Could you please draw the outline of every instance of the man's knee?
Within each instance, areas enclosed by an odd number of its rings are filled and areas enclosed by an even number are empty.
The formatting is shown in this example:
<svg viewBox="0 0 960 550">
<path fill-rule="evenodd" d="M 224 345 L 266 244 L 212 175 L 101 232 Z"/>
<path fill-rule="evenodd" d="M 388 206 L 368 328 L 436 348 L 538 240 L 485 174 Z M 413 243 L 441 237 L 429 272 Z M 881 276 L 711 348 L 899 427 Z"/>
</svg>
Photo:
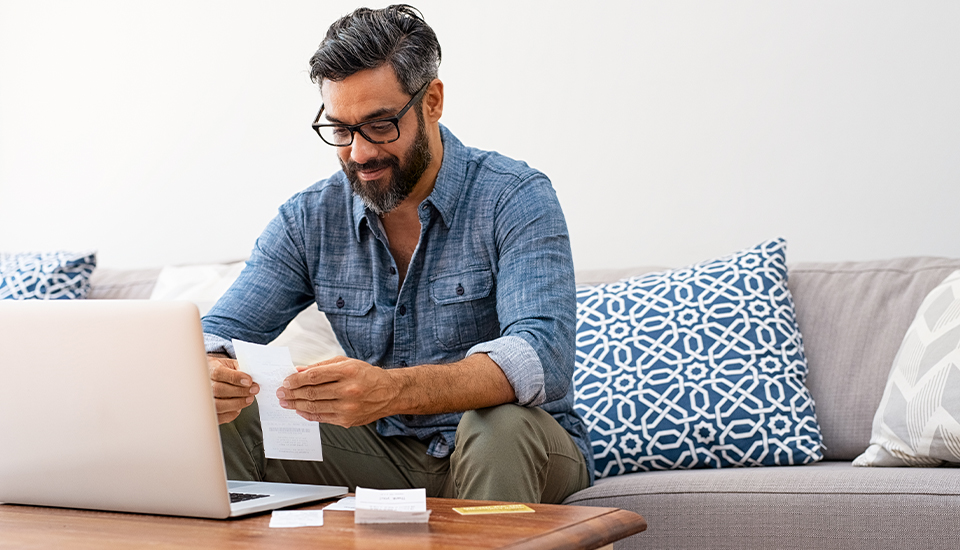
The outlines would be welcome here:
<svg viewBox="0 0 960 550">
<path fill-rule="evenodd" d="M 540 422 L 554 421 L 548 414 L 540 409 L 528 408 L 510 404 L 470 411 L 464 414 L 458 426 L 455 445 L 457 449 L 471 448 L 471 455 L 487 455 L 489 459 L 506 458 L 531 445 L 542 447 L 541 440 L 543 436 Z M 539 418 L 543 414 L 548 418 Z"/>
<path fill-rule="evenodd" d="M 503 405 L 495 407 L 467 412 L 463 416 L 457 430 L 455 451 L 450 459 L 458 498 L 467 498 L 529 502 L 560 502 L 569 494 L 586 486 L 588 481 L 583 457 L 570 436 L 550 414 L 538 408 L 527 408 L 514 405 Z"/>
</svg>

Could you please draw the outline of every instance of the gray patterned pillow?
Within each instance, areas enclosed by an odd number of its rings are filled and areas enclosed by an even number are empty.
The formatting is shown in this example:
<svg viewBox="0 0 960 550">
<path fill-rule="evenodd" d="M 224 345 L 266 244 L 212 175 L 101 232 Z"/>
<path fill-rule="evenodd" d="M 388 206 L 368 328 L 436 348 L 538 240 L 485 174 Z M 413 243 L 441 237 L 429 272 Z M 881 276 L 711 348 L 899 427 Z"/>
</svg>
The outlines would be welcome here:
<svg viewBox="0 0 960 550">
<path fill-rule="evenodd" d="M 870 444 L 866 451 L 854 460 L 854 466 L 938 466 L 947 463 L 960 463 L 960 271 L 955 271 L 926 296 L 906 334 L 893 364 L 881 402 L 875 416 Z"/>
</svg>

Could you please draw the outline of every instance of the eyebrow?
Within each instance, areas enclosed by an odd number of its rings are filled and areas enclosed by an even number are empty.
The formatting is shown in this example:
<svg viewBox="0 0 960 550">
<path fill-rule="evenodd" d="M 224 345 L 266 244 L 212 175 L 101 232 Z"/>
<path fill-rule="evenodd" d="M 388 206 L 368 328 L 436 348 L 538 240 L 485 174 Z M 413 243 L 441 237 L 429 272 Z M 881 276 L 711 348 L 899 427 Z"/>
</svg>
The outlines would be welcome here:
<svg viewBox="0 0 960 550">
<path fill-rule="evenodd" d="M 383 118 L 387 118 L 395 115 L 399 111 L 385 108 L 381 108 L 370 113 L 357 124 L 361 124 Z M 338 124 L 347 124 L 341 120 L 331 116 L 330 116 L 328 111 L 324 117 L 329 121 Z"/>
</svg>

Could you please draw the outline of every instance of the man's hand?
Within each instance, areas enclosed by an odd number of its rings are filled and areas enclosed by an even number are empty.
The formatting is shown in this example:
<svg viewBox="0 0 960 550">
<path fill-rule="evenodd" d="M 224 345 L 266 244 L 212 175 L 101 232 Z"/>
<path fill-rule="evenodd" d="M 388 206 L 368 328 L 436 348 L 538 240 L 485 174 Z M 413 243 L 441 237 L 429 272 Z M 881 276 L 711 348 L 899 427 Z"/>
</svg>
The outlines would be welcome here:
<svg viewBox="0 0 960 550">
<path fill-rule="evenodd" d="M 208 365 L 219 425 L 230 422 L 238 417 L 241 410 L 252 403 L 260 388 L 249 375 L 237 370 L 238 362 L 228 357 L 219 355 L 208 355 Z"/>
<path fill-rule="evenodd" d="M 423 415 L 472 410 L 516 401 L 514 390 L 497 364 L 484 353 L 478 353 L 457 362 L 443 365 L 423 365 L 385 370 L 360 360 L 338 357 L 305 367 L 297 367 L 298 373 L 288 376 L 277 393 L 282 407 L 295 410 L 299 415 L 308 420 L 349 427 L 363 425 L 388 416 L 399 414 Z"/>
<path fill-rule="evenodd" d="M 337 357 L 305 367 L 297 367 L 298 373 L 288 376 L 277 393 L 281 407 L 295 410 L 302 417 L 308 420 L 348 427 L 364 425 L 394 413 L 391 409 L 400 389 L 388 371 L 365 362 L 344 357 Z"/>
</svg>

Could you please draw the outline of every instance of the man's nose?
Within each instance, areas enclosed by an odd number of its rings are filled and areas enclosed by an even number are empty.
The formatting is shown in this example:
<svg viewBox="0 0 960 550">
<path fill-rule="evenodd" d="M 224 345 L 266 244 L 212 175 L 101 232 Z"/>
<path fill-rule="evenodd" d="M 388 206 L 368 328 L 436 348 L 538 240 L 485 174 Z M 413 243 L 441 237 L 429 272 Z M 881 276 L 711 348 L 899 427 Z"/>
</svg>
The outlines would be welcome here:
<svg viewBox="0 0 960 550">
<path fill-rule="evenodd" d="M 379 151 L 377 146 L 371 143 L 361 134 L 359 132 L 355 133 L 353 142 L 351 146 L 350 158 L 355 162 L 359 164 L 363 164 L 377 157 Z"/>
</svg>

